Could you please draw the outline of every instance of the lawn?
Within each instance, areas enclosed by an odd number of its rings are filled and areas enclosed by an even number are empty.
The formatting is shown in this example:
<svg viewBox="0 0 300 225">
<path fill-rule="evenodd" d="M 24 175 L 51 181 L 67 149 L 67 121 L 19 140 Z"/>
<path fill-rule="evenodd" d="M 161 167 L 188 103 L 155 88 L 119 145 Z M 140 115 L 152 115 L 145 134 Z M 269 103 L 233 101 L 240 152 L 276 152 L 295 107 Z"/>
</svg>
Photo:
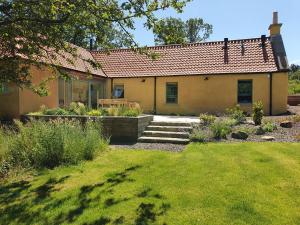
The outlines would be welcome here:
<svg viewBox="0 0 300 225">
<path fill-rule="evenodd" d="M 241 144 L 190 144 L 182 153 L 138 150 L 115 150 L 107 151 L 95 160 L 83 163 L 78 166 L 60 167 L 53 170 L 45 170 L 29 174 L 0 183 L 0 224 L 138 224 L 142 225 L 153 224 L 183 225 L 188 224 L 214 224 L 219 225 L 226 224 L 266 224 L 291 225 L 300 223 L 300 144 L 266 143 L 245 143 Z"/>
</svg>

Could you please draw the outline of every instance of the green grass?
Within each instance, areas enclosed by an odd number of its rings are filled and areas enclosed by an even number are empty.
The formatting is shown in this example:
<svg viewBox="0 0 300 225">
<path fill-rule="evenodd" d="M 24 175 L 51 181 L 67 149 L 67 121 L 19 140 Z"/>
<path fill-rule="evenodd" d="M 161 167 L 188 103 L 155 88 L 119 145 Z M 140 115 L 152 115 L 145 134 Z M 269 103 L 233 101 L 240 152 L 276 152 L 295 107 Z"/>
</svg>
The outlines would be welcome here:
<svg viewBox="0 0 300 225">
<path fill-rule="evenodd" d="M 0 187 L 0 224 L 138 224 L 142 225 L 151 224 L 185 225 L 212 224 L 220 225 L 237 224 L 281 225 L 286 224 L 291 225 L 300 223 L 300 144 L 266 143 L 244 143 L 242 144 L 190 144 L 183 153 L 175 153 L 156 151 L 116 150 L 107 151 L 95 160 L 91 162 L 86 162 L 76 166 L 63 167 L 37 172 L 3 182 Z"/>
</svg>

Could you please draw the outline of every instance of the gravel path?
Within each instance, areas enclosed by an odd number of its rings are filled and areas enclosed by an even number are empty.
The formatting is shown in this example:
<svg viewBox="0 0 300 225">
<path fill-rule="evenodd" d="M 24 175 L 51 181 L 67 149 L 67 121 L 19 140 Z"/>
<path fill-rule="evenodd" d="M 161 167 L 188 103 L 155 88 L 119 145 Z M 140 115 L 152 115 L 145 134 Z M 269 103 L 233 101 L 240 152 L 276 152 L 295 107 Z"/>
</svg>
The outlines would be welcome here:
<svg viewBox="0 0 300 225">
<path fill-rule="evenodd" d="M 180 152 L 184 150 L 186 146 L 187 145 L 171 144 L 153 143 L 134 143 L 130 144 L 113 144 L 109 146 L 113 149 L 121 149 L 119 148 L 126 149 L 137 149 L 154 150 L 159 150 L 175 152 Z"/>
</svg>

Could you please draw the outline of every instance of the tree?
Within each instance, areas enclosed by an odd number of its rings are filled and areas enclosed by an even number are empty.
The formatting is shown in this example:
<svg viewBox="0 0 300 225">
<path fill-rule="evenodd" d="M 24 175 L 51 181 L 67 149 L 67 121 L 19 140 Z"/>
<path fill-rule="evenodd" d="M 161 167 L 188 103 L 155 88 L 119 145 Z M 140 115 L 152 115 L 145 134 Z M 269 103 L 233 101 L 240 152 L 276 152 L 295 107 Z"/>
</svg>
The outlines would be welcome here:
<svg viewBox="0 0 300 225">
<path fill-rule="evenodd" d="M 156 45 L 180 44 L 189 43 L 199 42 L 207 40 L 212 33 L 213 28 L 212 25 L 206 23 L 200 18 L 191 18 L 185 22 L 179 18 L 167 17 L 169 18 L 162 19 L 154 26 L 153 30 L 155 37 L 155 41 Z"/>
<path fill-rule="evenodd" d="M 213 26 L 207 23 L 204 23 L 203 19 L 199 18 L 192 18 L 186 21 L 186 32 L 187 38 L 189 43 L 199 42 L 207 40 L 212 33 L 213 27 Z"/>
<path fill-rule="evenodd" d="M 158 21 L 154 14 L 157 10 L 164 10 L 168 8 L 173 8 L 178 12 L 182 12 L 185 5 L 189 0 L 93 0 L 0 0 L 0 83 L 9 82 L 16 83 L 18 86 L 30 88 L 40 94 L 47 94 L 46 86 L 47 80 L 43 81 L 37 86 L 33 86 L 29 70 L 30 65 L 41 67 L 46 59 L 50 67 L 57 72 L 57 76 L 67 77 L 60 68 L 51 64 L 59 53 L 60 57 L 64 57 L 63 51 L 69 53 L 76 57 L 80 57 L 76 52 L 76 48 L 65 41 L 67 40 L 82 46 L 86 46 L 88 37 L 94 38 L 96 46 L 104 49 L 108 49 L 114 45 L 122 44 L 124 46 L 129 47 L 141 53 L 149 54 L 136 43 L 130 31 L 135 28 L 134 19 L 139 18 L 145 18 L 145 28 L 152 29 Z M 95 67 L 100 66 L 90 62 Z"/>
</svg>

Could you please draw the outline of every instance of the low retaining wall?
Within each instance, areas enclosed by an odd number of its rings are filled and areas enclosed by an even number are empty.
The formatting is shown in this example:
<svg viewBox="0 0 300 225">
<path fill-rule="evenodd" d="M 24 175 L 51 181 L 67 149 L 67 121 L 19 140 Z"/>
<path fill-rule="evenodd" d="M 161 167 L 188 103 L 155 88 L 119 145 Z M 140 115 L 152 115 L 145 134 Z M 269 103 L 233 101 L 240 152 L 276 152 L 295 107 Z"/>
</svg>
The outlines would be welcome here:
<svg viewBox="0 0 300 225">
<path fill-rule="evenodd" d="M 288 104 L 291 106 L 295 106 L 300 105 L 300 95 L 291 95 L 289 96 L 288 97 Z"/>
<path fill-rule="evenodd" d="M 111 142 L 135 142 L 142 134 L 145 129 L 150 123 L 153 119 L 153 115 L 143 115 L 136 117 L 119 117 L 107 116 L 103 117 L 83 116 L 71 116 L 37 115 L 26 115 L 22 116 L 22 121 L 27 121 L 30 119 L 41 119 L 47 121 L 57 119 L 59 118 L 64 119 L 75 119 L 80 120 L 83 124 L 88 120 L 92 120 L 101 122 L 103 130 L 104 137 L 110 137 Z"/>
</svg>

